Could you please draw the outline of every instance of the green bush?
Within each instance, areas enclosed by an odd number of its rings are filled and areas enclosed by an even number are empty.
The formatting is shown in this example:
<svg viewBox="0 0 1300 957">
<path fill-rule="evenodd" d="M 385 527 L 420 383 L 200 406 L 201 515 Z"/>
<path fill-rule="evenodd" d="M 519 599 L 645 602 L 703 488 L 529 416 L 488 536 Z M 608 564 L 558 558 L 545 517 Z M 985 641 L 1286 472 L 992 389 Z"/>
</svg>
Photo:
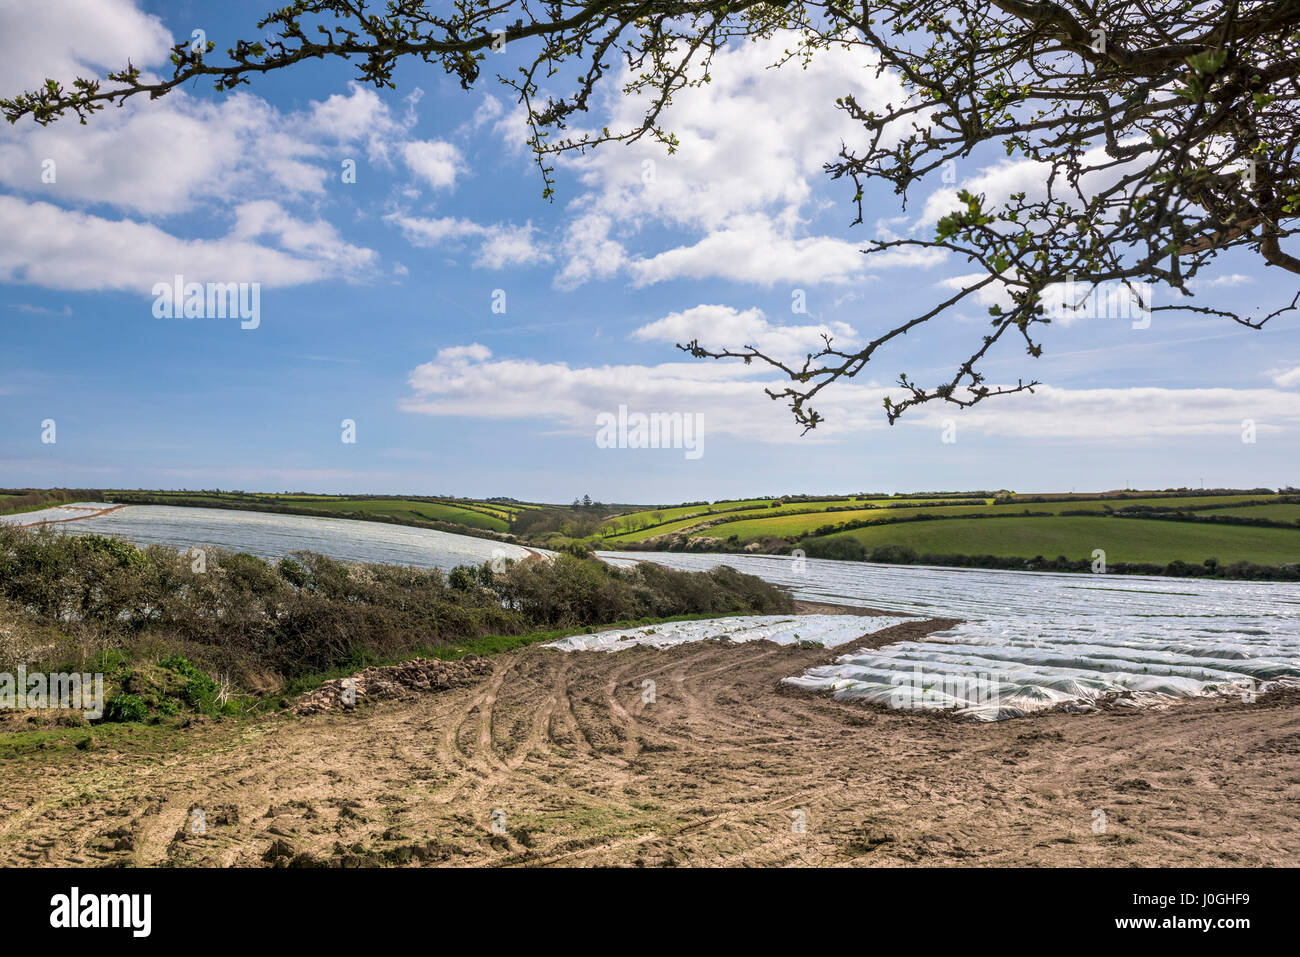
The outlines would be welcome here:
<svg viewBox="0 0 1300 957">
<path fill-rule="evenodd" d="M 125 693 L 120 693 L 110 697 L 105 703 L 103 719 L 106 722 L 120 723 L 127 722 L 144 722 L 149 716 L 149 707 L 140 695 Z"/>
<path fill-rule="evenodd" d="M 194 709 L 204 714 L 215 714 L 220 710 L 217 699 L 218 687 L 215 681 L 207 674 L 196 668 L 185 657 L 173 656 L 159 661 L 159 666 L 171 670 L 183 679 L 183 684 L 180 690 L 180 697 Z"/>
<path fill-rule="evenodd" d="M 303 565 L 291 557 L 284 557 L 277 565 L 277 570 L 282 577 L 293 586 L 301 588 L 306 585 L 308 578 L 307 572 Z"/>
<path fill-rule="evenodd" d="M 868 555 L 868 561 L 884 564 L 912 564 L 917 562 L 919 558 L 918 554 L 915 550 L 908 546 L 897 544 L 887 544 L 871 549 Z"/>
<path fill-rule="evenodd" d="M 848 537 L 838 538 L 823 538 L 811 537 L 799 543 L 809 557 L 843 560 L 866 560 L 866 548 L 857 540 Z"/>
<path fill-rule="evenodd" d="M 121 566 L 139 566 L 146 563 L 145 555 L 134 545 L 122 540 L 93 534 L 81 536 L 76 539 L 77 547 L 93 554 L 106 556 Z"/>
</svg>

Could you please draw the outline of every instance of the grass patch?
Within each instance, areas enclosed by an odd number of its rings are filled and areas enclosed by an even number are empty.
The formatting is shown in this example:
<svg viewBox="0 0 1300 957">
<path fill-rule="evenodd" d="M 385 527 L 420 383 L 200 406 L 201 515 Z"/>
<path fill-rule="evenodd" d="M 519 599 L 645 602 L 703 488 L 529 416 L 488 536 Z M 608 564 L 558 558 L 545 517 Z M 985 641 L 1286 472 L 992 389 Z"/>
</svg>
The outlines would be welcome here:
<svg viewBox="0 0 1300 957">
<path fill-rule="evenodd" d="M 1155 520 L 1076 517 L 1024 518 L 963 519 L 870 526 L 826 536 L 824 541 L 850 537 L 869 549 L 892 544 L 912 549 L 918 553 L 984 555 L 1004 557 L 1063 556 L 1075 560 L 1089 559 L 1094 549 L 1105 549 L 1107 563 L 1124 562 L 1166 564 L 1179 560 L 1198 563 L 1212 557 L 1222 563 L 1247 562 L 1263 565 L 1280 565 L 1300 561 L 1300 533 L 1288 529 L 1223 525 L 1187 524 Z"/>
<path fill-rule="evenodd" d="M 194 738 L 177 732 L 188 729 L 189 718 L 173 717 L 152 724 L 130 723 L 103 723 L 88 727 L 53 727 L 5 733 L 0 733 L 0 761 L 38 760 L 43 765 L 66 761 L 70 764 L 80 764 L 84 751 L 104 749 L 123 755 L 160 755 L 192 748 L 195 744 Z M 236 725 L 230 724 L 228 730 L 233 730 Z"/>
<path fill-rule="evenodd" d="M 1300 504 L 1265 504 L 1253 506 L 1220 508 L 1195 513 L 1198 515 L 1210 517 L 1219 516 L 1228 516 L 1266 519 L 1274 521 L 1281 521 L 1300 522 Z"/>
</svg>

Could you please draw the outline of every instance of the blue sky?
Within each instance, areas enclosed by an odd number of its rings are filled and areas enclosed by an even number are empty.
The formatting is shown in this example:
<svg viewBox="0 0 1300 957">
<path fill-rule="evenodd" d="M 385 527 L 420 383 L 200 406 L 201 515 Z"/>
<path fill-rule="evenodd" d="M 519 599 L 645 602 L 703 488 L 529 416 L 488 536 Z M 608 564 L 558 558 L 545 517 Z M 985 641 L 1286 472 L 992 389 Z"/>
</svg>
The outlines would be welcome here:
<svg viewBox="0 0 1300 957">
<path fill-rule="evenodd" d="M 923 231 L 952 189 L 938 181 L 901 211 L 891 194 L 870 195 L 866 225 L 850 229 L 849 188 L 819 171 L 852 131 L 830 105 L 841 92 L 888 98 L 857 52 L 825 57 L 812 71 L 763 70 L 778 50 L 757 44 L 723 56 L 708 87 L 679 101 L 667 118 L 683 142 L 675 158 L 649 143 L 559 163 L 557 200 L 546 202 L 508 92 L 488 76 L 468 93 L 430 66 L 405 65 L 384 94 L 353 84 L 347 64 L 313 64 L 220 97 L 205 86 L 41 130 L 26 122 L 0 132 L 0 485 L 388 492 L 659 502 L 770 493 L 990 488 L 1036 491 L 1126 487 L 1300 485 L 1295 448 L 1300 422 L 1300 343 L 1293 318 L 1259 331 L 1157 313 L 1144 330 L 1121 317 L 1054 324 L 1037 362 L 1011 344 L 985 367 L 991 380 L 1042 379 L 1046 389 L 966 411 L 925 407 L 889 428 L 879 400 L 898 372 L 935 382 L 983 331 L 978 307 L 939 320 L 884 352 L 858 380 L 825 393 L 826 428 L 803 438 L 786 411 L 761 393 L 776 378 L 759 368 L 690 359 L 672 345 L 684 338 L 802 353 L 827 329 L 843 341 L 861 340 L 946 297 L 945 281 L 971 271 L 964 263 L 921 257 L 865 258 L 857 251 L 881 231 Z M 0 3 L 0 33 L 16 53 L 0 69 L 6 96 L 40 81 L 135 64 L 160 70 L 167 44 L 201 29 L 223 49 L 266 10 L 259 4 L 61 0 L 40 4 Z M 179 272 L 189 281 L 261 283 L 260 325 L 242 330 L 237 319 L 156 319 L 152 287 Z M 702 415 L 705 454 L 690 459 L 679 449 L 599 449 L 595 416 L 618 409 Z M 1223 260 L 1195 291 L 1206 302 L 1247 309 L 1290 301 L 1296 278 L 1239 257 Z M 955 169 L 956 184 L 994 192 L 1042 174 L 991 159 Z M 599 103 L 588 124 L 617 126 L 633 117 L 636 103 L 617 96 Z M 356 443 L 341 442 L 342 420 L 356 421 Z M 41 442 L 44 420 L 56 422 L 57 442 Z M 505 293 L 505 314 L 491 310 L 495 291 Z M 1244 421 L 1254 422 L 1254 442 L 1242 442 Z M 340 175 L 350 159 L 357 182 Z"/>
</svg>

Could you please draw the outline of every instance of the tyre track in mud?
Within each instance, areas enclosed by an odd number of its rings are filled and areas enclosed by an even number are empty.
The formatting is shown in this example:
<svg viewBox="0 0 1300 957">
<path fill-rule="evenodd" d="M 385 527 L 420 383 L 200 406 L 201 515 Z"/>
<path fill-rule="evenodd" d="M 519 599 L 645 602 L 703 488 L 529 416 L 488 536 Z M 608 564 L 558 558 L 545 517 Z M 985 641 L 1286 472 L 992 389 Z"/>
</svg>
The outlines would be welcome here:
<svg viewBox="0 0 1300 957">
<path fill-rule="evenodd" d="M 916 637 L 952 623 L 917 620 L 834 650 L 710 641 L 664 649 L 566 653 L 537 646 L 500 656 L 483 682 L 349 712 L 190 728 L 176 751 L 146 759 L 95 747 L 55 765 L 32 758 L 0 762 L 8 783 L 0 812 L 0 862 L 12 864 L 394 864 L 548 865 L 1193 864 L 1283 864 L 1300 852 L 1300 824 L 1289 810 L 1300 796 L 1300 695 L 1266 695 L 1250 706 L 1231 700 L 1202 701 L 1141 714 L 1046 715 L 988 726 L 870 708 L 782 689 L 779 680 L 863 645 Z M 196 835 L 186 829 L 193 806 L 207 809 L 207 831 Z M 1106 833 L 1092 833 L 1096 810 L 1106 813 Z M 645 679 L 656 681 L 653 701 L 641 697 Z"/>
</svg>

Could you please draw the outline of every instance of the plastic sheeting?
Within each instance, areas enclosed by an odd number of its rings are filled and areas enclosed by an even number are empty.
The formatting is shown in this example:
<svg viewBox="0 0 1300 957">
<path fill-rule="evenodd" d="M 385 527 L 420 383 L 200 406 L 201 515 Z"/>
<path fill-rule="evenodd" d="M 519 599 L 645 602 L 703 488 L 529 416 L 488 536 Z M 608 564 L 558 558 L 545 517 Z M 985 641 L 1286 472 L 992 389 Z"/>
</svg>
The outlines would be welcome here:
<svg viewBox="0 0 1300 957">
<path fill-rule="evenodd" d="M 1300 588 L 1290 584 L 1123 576 L 1100 576 L 883 565 L 780 557 L 662 553 L 613 553 L 605 557 L 620 562 L 649 559 L 678 569 L 701 570 L 725 564 L 788 587 L 799 598 L 966 620 L 951 630 L 848 655 L 785 681 L 798 686 L 902 708 L 946 709 L 980 720 L 997 720 L 1048 708 L 1091 710 L 1100 698 L 1137 708 L 1200 695 L 1240 695 L 1247 699 L 1283 684 L 1300 684 Z"/>
<path fill-rule="evenodd" d="M 898 624 L 916 619 L 891 616 L 872 617 L 837 615 L 770 615 L 766 616 L 744 616 L 692 621 L 674 622 L 628 629 L 604 631 L 567 637 L 545 646 L 568 651 L 616 651 L 637 645 L 647 645 L 659 648 L 711 639 L 724 639 L 735 642 L 765 640 L 785 645 L 801 642 L 811 642 L 827 647 L 834 647 Z"/>
<path fill-rule="evenodd" d="M 171 506 L 129 505 L 103 514 L 54 526 L 67 534 L 99 534 L 119 537 L 140 545 L 163 544 L 182 549 L 198 546 L 214 546 L 276 559 L 297 550 L 311 550 L 339 560 L 396 564 L 449 570 L 457 565 L 478 564 L 496 559 L 519 560 L 529 558 L 530 550 L 510 543 L 394 524 L 235 510 Z M 91 503 L 78 503 L 50 511 L 89 507 Z M 60 517 L 78 517 L 74 512 Z"/>
<path fill-rule="evenodd" d="M 112 503 L 79 502 L 32 511 L 0 516 L 0 523 L 24 526 L 37 525 L 49 522 L 64 522 L 75 519 L 82 519 L 101 511 L 116 508 Z"/>
</svg>

